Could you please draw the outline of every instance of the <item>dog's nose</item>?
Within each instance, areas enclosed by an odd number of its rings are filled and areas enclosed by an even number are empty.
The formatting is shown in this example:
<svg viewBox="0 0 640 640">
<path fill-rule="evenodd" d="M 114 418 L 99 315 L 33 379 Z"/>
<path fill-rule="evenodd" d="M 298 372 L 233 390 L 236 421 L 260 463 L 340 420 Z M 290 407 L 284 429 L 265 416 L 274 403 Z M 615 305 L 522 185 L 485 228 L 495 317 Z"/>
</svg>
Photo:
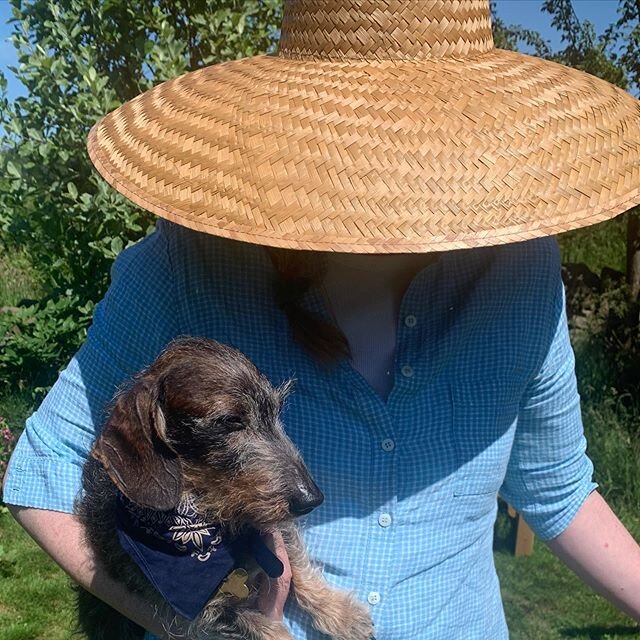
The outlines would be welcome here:
<svg viewBox="0 0 640 640">
<path fill-rule="evenodd" d="M 306 485 L 297 487 L 298 491 L 289 499 L 289 507 L 290 513 L 294 516 L 299 516 L 307 514 L 324 502 L 324 496 L 315 483 L 311 486 Z"/>
</svg>

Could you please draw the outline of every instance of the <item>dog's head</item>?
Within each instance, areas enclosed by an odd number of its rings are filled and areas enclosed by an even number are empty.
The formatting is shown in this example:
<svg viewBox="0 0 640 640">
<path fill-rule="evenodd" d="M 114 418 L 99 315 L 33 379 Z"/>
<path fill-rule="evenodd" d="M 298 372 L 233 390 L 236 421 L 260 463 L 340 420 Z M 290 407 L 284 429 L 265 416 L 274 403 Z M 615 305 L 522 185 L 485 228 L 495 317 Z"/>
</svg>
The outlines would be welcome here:
<svg viewBox="0 0 640 640">
<path fill-rule="evenodd" d="M 262 528 L 308 512 L 321 503 L 323 498 L 296 449 L 283 430 L 279 415 L 290 384 L 275 389 L 249 360 L 236 350 L 214 341 L 195 338 L 182 338 L 171 343 L 152 365 L 135 377 L 116 397 L 107 422 L 91 453 L 101 462 L 116 485 L 132 502 L 161 511 L 174 508 L 186 491 L 196 496 L 200 510 L 221 522 L 241 526 L 247 524 Z"/>
</svg>

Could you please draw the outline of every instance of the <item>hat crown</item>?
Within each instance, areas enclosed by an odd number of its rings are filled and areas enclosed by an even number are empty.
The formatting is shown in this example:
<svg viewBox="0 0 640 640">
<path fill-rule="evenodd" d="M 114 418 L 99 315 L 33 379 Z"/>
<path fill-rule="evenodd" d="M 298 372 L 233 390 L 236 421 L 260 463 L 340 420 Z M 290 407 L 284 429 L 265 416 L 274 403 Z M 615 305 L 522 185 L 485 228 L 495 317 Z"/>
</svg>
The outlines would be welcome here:
<svg viewBox="0 0 640 640">
<path fill-rule="evenodd" d="M 331 60 L 354 59 L 374 60 L 379 59 L 413 59 L 465 57 L 486 52 L 493 48 L 489 0 L 285 0 L 282 27 L 278 55 L 285 58 Z"/>
</svg>

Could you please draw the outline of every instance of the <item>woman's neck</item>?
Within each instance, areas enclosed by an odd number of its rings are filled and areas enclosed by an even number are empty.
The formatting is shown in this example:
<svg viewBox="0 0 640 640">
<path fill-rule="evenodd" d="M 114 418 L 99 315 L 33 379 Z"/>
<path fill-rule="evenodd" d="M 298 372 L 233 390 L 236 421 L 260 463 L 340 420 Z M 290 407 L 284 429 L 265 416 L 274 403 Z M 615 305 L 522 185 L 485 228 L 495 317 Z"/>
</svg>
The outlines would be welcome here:
<svg viewBox="0 0 640 640">
<path fill-rule="evenodd" d="M 393 384 L 393 364 L 395 355 L 396 337 L 399 310 L 406 290 L 418 271 L 438 259 L 436 254 L 424 255 L 357 256 L 341 254 L 332 254 L 327 257 L 325 278 L 322 289 L 326 306 L 349 343 L 352 366 L 367 380 L 370 385 L 383 399 L 387 398 Z"/>
<path fill-rule="evenodd" d="M 330 296 L 337 295 L 341 298 L 348 298 L 350 294 L 370 292 L 397 300 L 401 300 L 408 286 L 418 272 L 438 259 L 438 254 L 404 254 L 370 255 L 335 253 L 326 254 L 327 266 L 324 282 L 325 289 Z"/>
</svg>

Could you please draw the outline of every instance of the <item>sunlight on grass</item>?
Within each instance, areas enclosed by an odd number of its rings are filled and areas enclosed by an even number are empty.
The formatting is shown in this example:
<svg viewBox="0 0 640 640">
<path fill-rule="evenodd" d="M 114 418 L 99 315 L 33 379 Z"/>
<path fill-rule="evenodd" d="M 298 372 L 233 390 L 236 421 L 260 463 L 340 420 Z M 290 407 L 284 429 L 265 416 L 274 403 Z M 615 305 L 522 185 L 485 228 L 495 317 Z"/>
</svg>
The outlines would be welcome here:
<svg viewBox="0 0 640 640">
<path fill-rule="evenodd" d="M 68 578 L 28 536 L 6 511 L 0 512 L 0 600 L 0 640 L 69 640 L 72 636 L 74 629 L 73 596 Z M 73 636 L 81 640 L 81 636 Z"/>
<path fill-rule="evenodd" d="M 633 622 L 587 588 L 553 556 L 543 543 L 537 539 L 533 556 L 517 559 L 506 549 L 494 553 L 500 578 L 511 640 L 565 640 L 572 638 L 587 640 L 640 640 L 640 630 Z M 73 598 L 69 580 L 20 528 L 6 512 L 0 514 L 0 583 L 0 640 L 67 640 L 72 637 L 74 623 Z M 636 537 L 640 537 L 640 517 L 622 512 L 619 516 Z M 73 636 L 80 640 L 83 636 Z"/>
<path fill-rule="evenodd" d="M 566 640 L 570 638 L 581 640 L 640 640 L 640 628 L 634 622 L 592 591 L 553 556 L 544 543 L 536 539 L 533 555 L 517 559 L 505 550 L 497 551 L 494 556 L 501 583 L 501 588 L 511 640 Z M 640 516 L 619 511 L 619 517 L 636 538 L 640 539 Z"/>
</svg>

